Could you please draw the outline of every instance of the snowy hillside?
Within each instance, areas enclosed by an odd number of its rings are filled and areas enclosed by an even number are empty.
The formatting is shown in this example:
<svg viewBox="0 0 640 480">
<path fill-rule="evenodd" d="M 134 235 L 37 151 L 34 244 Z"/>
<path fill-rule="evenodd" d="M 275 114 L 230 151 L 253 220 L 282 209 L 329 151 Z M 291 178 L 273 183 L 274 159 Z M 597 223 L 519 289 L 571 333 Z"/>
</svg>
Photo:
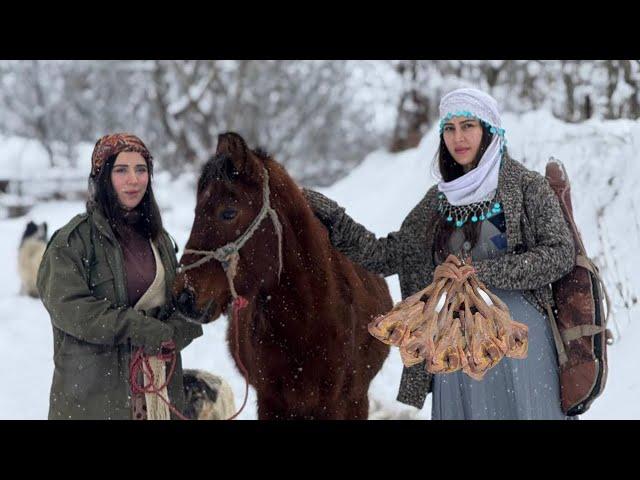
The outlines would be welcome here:
<svg viewBox="0 0 640 480">
<path fill-rule="evenodd" d="M 640 340 L 638 293 L 640 286 L 640 256 L 633 250 L 640 242 L 639 194 L 640 169 L 635 168 L 636 153 L 640 144 L 640 123 L 628 120 L 590 121 L 580 124 L 566 124 L 555 119 L 548 112 L 535 112 L 521 116 L 505 115 L 504 121 L 511 154 L 530 168 L 543 172 L 546 161 L 551 155 L 563 161 L 571 178 L 575 215 L 589 253 L 601 268 L 612 298 L 616 325 L 610 325 L 617 341 L 609 350 L 610 369 L 607 390 L 583 419 L 631 418 L 640 419 L 640 359 L 633 350 Z M 52 338 L 48 315 L 39 301 L 19 296 L 19 283 L 16 269 L 17 249 L 27 219 L 49 222 L 50 233 L 85 208 L 81 202 L 52 202 L 37 205 L 27 217 L 0 221 L 0 264 L 5 265 L 0 274 L 0 281 L 4 287 L 0 294 L 0 383 L 5 386 L 0 393 L 0 419 L 46 418 L 52 370 Z M 392 155 L 385 152 L 373 152 L 342 181 L 321 191 L 345 206 L 350 215 L 381 237 L 397 229 L 406 215 L 436 180 L 430 172 L 437 143 L 437 131 L 431 130 L 416 149 Z M 244 392 L 244 380 L 234 365 L 225 342 L 226 318 L 205 326 L 205 334 L 183 352 L 183 361 L 186 368 L 202 368 L 224 376 L 230 382 L 239 406 Z M 167 228 L 182 248 L 187 240 L 193 217 L 195 178 L 186 175 L 173 180 L 161 171 L 155 178 L 155 189 Z M 376 409 L 372 418 L 430 418 L 430 398 L 420 411 L 395 401 L 402 365 L 395 348 L 371 386 L 370 397 Z M 251 391 L 248 404 L 240 419 L 256 419 L 255 394 Z M 401 298 L 396 276 L 387 278 L 395 302 Z M 5 167 L 4 143 L 0 140 L 0 171 Z"/>
</svg>

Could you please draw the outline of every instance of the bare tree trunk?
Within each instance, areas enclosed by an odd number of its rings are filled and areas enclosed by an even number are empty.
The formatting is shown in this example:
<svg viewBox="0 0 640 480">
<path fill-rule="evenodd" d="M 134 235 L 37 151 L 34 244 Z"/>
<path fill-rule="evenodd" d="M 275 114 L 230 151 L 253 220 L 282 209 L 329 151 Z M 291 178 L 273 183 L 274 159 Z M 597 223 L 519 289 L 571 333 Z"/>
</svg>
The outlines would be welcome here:
<svg viewBox="0 0 640 480">
<path fill-rule="evenodd" d="M 41 82 L 40 68 L 37 60 L 32 60 L 33 78 L 33 84 L 36 101 L 36 112 L 33 125 L 38 139 L 47 152 L 49 159 L 50 167 L 54 167 L 54 153 L 50 143 L 50 138 L 46 115 L 47 115 L 47 104 Z"/>
<path fill-rule="evenodd" d="M 501 71 L 505 64 L 503 60 L 501 63 L 494 66 L 490 62 L 486 62 L 481 65 L 481 70 L 484 76 L 486 81 L 489 88 L 489 93 L 492 94 L 494 88 L 497 84 L 498 79 Z"/>
<path fill-rule="evenodd" d="M 608 75 L 608 81 L 606 91 L 607 104 L 607 108 L 605 118 L 610 119 L 616 118 L 616 114 L 614 110 L 613 97 L 617 84 L 619 75 L 619 69 L 617 60 L 606 60 L 605 63 Z"/>
<path fill-rule="evenodd" d="M 587 120 L 592 117 L 593 112 L 592 103 L 589 95 L 585 95 L 583 106 L 582 114 L 582 118 L 583 120 Z"/>
<path fill-rule="evenodd" d="M 622 60 L 621 63 L 623 69 L 625 82 L 633 89 L 633 93 L 630 98 L 629 105 L 629 117 L 636 120 L 640 115 L 639 91 L 640 87 L 640 79 L 633 77 L 632 67 L 635 63 L 637 71 L 635 75 L 638 75 L 640 68 L 640 62 L 636 60 Z"/>
<path fill-rule="evenodd" d="M 188 163 L 192 164 L 196 162 L 198 155 L 190 145 L 183 129 L 178 127 L 175 131 L 171 126 L 169 106 L 165 98 L 166 94 L 165 88 L 163 84 L 163 77 L 165 70 L 160 61 L 155 61 L 155 66 L 153 74 L 156 107 L 158 108 L 161 124 L 165 133 L 170 140 L 174 142 L 177 148 L 177 155 Z M 175 169 L 176 165 L 172 164 L 169 168 Z"/>
<path fill-rule="evenodd" d="M 561 61 L 562 76 L 565 92 L 565 120 L 571 122 L 575 121 L 575 81 L 572 74 L 574 73 L 574 65 L 573 61 Z"/>
<path fill-rule="evenodd" d="M 522 64 L 516 61 L 507 61 L 505 67 L 507 70 L 508 77 L 511 77 L 511 82 L 517 82 L 520 77 L 519 71 L 521 71 L 522 82 L 519 91 L 519 95 L 520 99 L 529 99 L 531 102 L 531 107 L 535 109 L 538 105 L 537 104 L 535 92 L 535 77 L 530 74 L 526 64 Z"/>
<path fill-rule="evenodd" d="M 398 65 L 397 70 L 400 75 L 409 74 L 409 87 L 402 95 L 398 103 L 397 118 L 390 146 L 390 152 L 396 152 L 415 147 L 419 144 L 425 129 L 429 126 L 431 118 L 430 113 L 430 99 L 419 91 L 417 84 L 418 62 L 414 60 Z"/>
<path fill-rule="evenodd" d="M 239 64 L 238 68 L 235 92 L 227 122 L 227 129 L 232 131 L 236 129 L 236 119 L 240 110 L 243 96 L 246 76 L 249 65 L 249 61 L 245 60 L 241 60 Z"/>
</svg>

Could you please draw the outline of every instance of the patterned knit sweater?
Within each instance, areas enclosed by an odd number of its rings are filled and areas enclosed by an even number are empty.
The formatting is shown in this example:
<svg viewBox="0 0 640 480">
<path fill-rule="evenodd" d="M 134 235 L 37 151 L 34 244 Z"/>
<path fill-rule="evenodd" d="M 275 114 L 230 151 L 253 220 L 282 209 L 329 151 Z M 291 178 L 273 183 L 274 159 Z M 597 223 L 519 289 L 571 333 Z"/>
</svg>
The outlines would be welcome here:
<svg viewBox="0 0 640 480">
<path fill-rule="evenodd" d="M 556 196 L 543 176 L 537 172 L 532 171 L 507 156 L 501 164 L 496 200 L 502 204 L 506 222 L 507 249 L 505 255 L 498 258 L 473 262 L 480 280 L 488 286 L 510 290 L 521 290 L 524 297 L 542 313 L 547 315 L 547 306 L 554 306 L 550 284 L 569 272 L 575 264 L 575 253 L 572 238 Z M 398 274 L 403 299 L 432 283 L 435 266 L 433 251 L 437 213 L 437 186 L 434 185 L 403 221 L 400 230 L 389 234 L 384 238 L 378 238 L 346 214 L 345 209 L 325 196 L 311 190 L 305 190 L 305 195 L 316 215 L 328 227 L 332 244 L 352 260 L 372 272 L 387 276 Z M 431 388 L 431 375 L 425 371 L 424 362 L 403 370 L 398 396 L 399 401 L 421 409 Z"/>
</svg>

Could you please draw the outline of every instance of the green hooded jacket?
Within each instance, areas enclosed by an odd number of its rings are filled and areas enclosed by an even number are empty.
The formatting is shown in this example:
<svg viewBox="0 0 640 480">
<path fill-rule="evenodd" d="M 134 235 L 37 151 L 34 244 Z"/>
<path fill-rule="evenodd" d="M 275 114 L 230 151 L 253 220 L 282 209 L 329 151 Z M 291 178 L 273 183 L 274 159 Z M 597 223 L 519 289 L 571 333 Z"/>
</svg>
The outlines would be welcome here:
<svg viewBox="0 0 640 480">
<path fill-rule="evenodd" d="M 169 305 L 151 312 L 138 312 L 128 305 L 126 282 L 121 246 L 103 214 L 97 209 L 78 215 L 53 235 L 44 254 L 38 273 L 37 286 L 42 300 L 51 317 L 54 345 L 54 371 L 50 396 L 49 419 L 131 419 L 131 393 L 129 383 L 129 369 L 132 353 L 140 346 L 149 354 L 157 353 L 162 342 L 174 339 L 178 351 L 175 371 L 168 389 L 170 401 L 180 412 L 184 411 L 183 375 L 180 352 L 195 338 L 202 335 L 202 327 L 186 322 L 173 313 Z M 178 263 L 172 241 L 164 230 L 156 243 L 165 269 L 166 281 L 166 299 L 171 298 L 171 289 Z"/>
</svg>

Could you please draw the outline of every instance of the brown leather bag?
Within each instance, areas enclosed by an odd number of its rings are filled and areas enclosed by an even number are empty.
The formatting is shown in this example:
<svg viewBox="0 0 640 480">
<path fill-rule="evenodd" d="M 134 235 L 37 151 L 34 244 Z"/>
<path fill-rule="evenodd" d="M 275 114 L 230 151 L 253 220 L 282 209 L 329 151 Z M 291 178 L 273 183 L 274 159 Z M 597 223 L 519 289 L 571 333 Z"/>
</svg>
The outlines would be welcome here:
<svg viewBox="0 0 640 480">
<path fill-rule="evenodd" d="M 604 389 L 607 377 L 607 345 L 612 343 L 613 338 L 610 331 L 606 328 L 609 315 L 609 298 L 597 266 L 588 257 L 578 229 L 573 218 L 569 179 L 562 163 L 552 157 L 546 167 L 546 178 L 559 199 L 565 218 L 573 236 L 576 252 L 576 265 L 568 274 L 552 284 L 553 295 L 556 305 L 555 311 L 550 312 L 550 319 L 555 332 L 560 368 L 561 403 L 564 414 L 573 416 L 585 413 Z"/>
</svg>

